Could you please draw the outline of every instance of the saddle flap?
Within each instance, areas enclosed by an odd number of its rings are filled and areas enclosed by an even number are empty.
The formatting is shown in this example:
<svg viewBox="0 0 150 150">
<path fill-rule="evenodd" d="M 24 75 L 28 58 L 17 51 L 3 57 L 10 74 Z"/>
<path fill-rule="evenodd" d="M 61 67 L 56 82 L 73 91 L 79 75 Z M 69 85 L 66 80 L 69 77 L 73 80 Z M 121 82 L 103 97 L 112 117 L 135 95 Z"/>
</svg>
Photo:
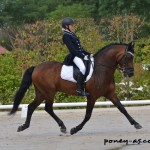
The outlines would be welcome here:
<svg viewBox="0 0 150 150">
<path fill-rule="evenodd" d="M 61 71 L 61 78 L 65 80 L 67 80 L 73 82 L 77 82 L 76 79 L 77 81 L 77 76 L 80 71 L 76 65 L 75 64 L 71 66 L 63 65 Z M 93 73 L 94 65 L 94 59 L 91 60 L 93 61 L 86 61 L 84 62 L 86 67 L 85 80 L 86 83 L 91 77 Z"/>
</svg>

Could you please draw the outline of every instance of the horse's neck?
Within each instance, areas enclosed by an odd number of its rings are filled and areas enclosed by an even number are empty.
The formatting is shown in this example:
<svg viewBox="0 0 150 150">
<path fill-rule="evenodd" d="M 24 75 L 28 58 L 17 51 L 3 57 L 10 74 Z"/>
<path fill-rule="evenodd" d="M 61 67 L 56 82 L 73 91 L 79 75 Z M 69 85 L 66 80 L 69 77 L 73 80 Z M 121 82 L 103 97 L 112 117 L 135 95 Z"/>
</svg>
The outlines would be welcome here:
<svg viewBox="0 0 150 150">
<path fill-rule="evenodd" d="M 103 87 L 104 85 L 108 85 L 114 81 L 114 74 L 115 70 L 116 60 L 115 56 L 111 55 L 112 54 L 108 55 L 107 54 L 103 55 L 96 55 L 95 60 L 95 64 L 93 77 L 94 77 L 96 82 L 95 83 L 97 87 Z"/>
<path fill-rule="evenodd" d="M 117 62 L 116 57 L 116 53 L 112 53 L 110 50 L 110 52 L 103 54 L 105 55 L 100 54 L 96 55 L 95 60 L 95 65 L 97 65 L 110 66 L 107 68 L 115 68 L 116 66 L 116 60 Z"/>
</svg>

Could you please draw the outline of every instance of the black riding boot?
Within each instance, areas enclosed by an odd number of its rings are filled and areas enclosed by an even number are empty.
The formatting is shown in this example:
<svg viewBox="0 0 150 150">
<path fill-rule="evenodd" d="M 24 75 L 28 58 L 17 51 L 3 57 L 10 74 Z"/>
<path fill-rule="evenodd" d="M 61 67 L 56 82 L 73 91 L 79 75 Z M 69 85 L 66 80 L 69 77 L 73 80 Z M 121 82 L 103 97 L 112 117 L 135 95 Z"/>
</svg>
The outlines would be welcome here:
<svg viewBox="0 0 150 150">
<path fill-rule="evenodd" d="M 78 74 L 77 83 L 77 87 L 76 92 L 81 96 L 87 96 L 90 94 L 88 92 L 84 91 L 83 85 L 85 78 L 84 80 L 84 75 L 81 73 Z"/>
</svg>

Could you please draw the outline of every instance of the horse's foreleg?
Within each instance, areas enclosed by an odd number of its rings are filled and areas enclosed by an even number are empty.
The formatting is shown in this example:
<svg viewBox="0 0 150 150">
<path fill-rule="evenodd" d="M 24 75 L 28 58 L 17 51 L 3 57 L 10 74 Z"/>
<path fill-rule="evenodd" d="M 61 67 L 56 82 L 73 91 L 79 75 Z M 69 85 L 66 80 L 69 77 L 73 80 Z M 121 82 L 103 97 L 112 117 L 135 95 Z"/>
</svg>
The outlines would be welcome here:
<svg viewBox="0 0 150 150">
<path fill-rule="evenodd" d="M 90 101 L 88 98 L 87 104 L 85 117 L 81 124 L 79 124 L 79 125 L 75 127 L 70 130 L 70 134 L 72 135 L 76 133 L 83 128 L 83 127 L 90 118 L 92 114 L 93 109 L 95 102 L 96 101 Z"/>
<path fill-rule="evenodd" d="M 120 112 L 124 114 L 129 121 L 132 126 L 133 124 L 136 129 L 140 129 L 143 127 L 138 123 L 130 116 L 126 110 L 117 97 L 116 94 L 113 94 L 113 96 L 111 95 L 110 97 L 106 97 L 111 100 L 116 107 L 120 110 Z"/>
<path fill-rule="evenodd" d="M 41 103 L 42 101 L 43 100 L 37 101 L 36 97 L 35 100 L 30 104 L 28 106 L 27 118 L 26 119 L 25 124 L 24 124 L 20 126 L 19 126 L 17 131 L 19 132 L 24 130 L 28 128 L 30 125 L 31 118 L 34 111 Z"/>
<path fill-rule="evenodd" d="M 62 120 L 54 113 L 53 108 L 53 104 L 52 101 L 51 103 L 49 99 L 47 102 L 46 100 L 45 107 L 45 111 L 53 117 L 54 119 L 58 124 L 62 133 L 66 133 L 66 128 Z"/>
</svg>

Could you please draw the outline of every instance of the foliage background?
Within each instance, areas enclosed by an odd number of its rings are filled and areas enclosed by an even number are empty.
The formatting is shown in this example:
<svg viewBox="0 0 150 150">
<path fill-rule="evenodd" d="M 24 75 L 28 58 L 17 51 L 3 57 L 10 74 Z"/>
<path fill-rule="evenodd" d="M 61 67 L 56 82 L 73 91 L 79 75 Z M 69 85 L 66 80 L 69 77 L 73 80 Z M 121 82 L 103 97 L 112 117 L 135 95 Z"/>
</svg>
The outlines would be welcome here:
<svg viewBox="0 0 150 150">
<path fill-rule="evenodd" d="M 125 79 L 119 71 L 115 72 L 116 88 L 117 92 L 120 99 L 150 99 L 150 71 L 142 69 L 142 64 L 150 64 L 150 10 L 149 12 L 150 5 L 150 1 L 144 0 L 122 0 L 118 1 L 114 0 L 74 0 L 39 0 L 38 2 L 34 0 L 1 0 L 0 7 L 0 44 L 12 52 L 4 55 L 0 55 L 0 104 L 12 104 L 12 99 L 16 91 L 19 87 L 22 75 L 27 68 L 32 65 L 37 65 L 45 61 L 54 60 L 62 62 L 68 51 L 62 42 L 61 21 L 63 17 L 70 16 L 76 19 L 76 32 L 79 37 L 84 48 L 90 52 L 95 53 L 108 43 L 115 42 L 122 42 L 127 43 L 131 41 L 135 41 L 135 76 L 129 80 Z M 84 100 L 79 97 L 73 97 L 59 92 L 56 96 L 55 101 L 59 102 L 82 101 Z M 25 95 L 23 103 L 28 103 L 32 101 L 34 97 L 34 88 L 32 86 Z M 140 87 L 144 87 L 142 91 L 136 89 Z M 98 100 L 105 100 L 103 97 Z M 129 85 L 132 81 L 133 85 Z M 124 81 L 125 85 L 122 84 Z"/>
</svg>

